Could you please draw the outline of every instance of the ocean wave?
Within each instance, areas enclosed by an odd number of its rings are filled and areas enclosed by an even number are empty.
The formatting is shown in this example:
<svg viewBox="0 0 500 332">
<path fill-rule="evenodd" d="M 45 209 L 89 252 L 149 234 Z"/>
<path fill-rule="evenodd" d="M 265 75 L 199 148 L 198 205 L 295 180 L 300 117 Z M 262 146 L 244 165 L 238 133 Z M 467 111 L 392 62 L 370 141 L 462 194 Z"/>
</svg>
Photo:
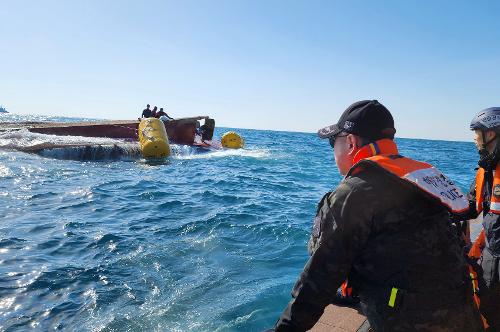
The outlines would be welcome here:
<svg viewBox="0 0 500 332">
<path fill-rule="evenodd" d="M 0 282 L 2 289 L 1 330 L 144 331 L 261 331 L 272 326 L 290 298 L 289 292 L 308 258 L 306 247 L 318 201 L 343 178 L 335 168 L 330 146 L 312 134 L 287 133 L 241 129 L 247 145 L 243 150 L 210 150 L 172 144 L 172 157 L 160 162 L 147 161 L 138 156 L 131 162 L 87 162 L 62 160 L 5 149 L 8 144 L 26 147 L 52 142 L 53 137 L 23 132 L 0 134 L 0 216 Z M 477 154 L 472 143 L 456 150 L 453 142 L 433 142 L 424 144 L 419 140 L 400 140 L 401 153 L 426 161 L 430 158 L 448 175 L 464 186 L 473 180 Z M 97 144 L 119 145 L 137 144 L 104 139 Z M 473 234 L 477 234 L 482 224 L 473 223 Z M 65 144 L 70 144 L 66 137 L 55 137 Z M 450 163 L 451 150 L 459 155 Z M 216 128 L 216 135 L 227 130 Z M 80 142 L 88 142 L 88 138 L 78 138 Z"/>
</svg>

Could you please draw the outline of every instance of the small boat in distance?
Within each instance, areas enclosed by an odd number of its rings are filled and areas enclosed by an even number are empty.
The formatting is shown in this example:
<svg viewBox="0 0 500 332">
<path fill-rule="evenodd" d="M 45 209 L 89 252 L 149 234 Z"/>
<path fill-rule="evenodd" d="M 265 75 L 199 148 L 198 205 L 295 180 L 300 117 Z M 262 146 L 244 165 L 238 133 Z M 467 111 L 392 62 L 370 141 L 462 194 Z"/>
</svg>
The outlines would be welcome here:
<svg viewBox="0 0 500 332">
<path fill-rule="evenodd" d="M 4 108 L 1 104 L 0 107 L 0 113 L 8 113 L 8 112 L 5 107 Z"/>
</svg>

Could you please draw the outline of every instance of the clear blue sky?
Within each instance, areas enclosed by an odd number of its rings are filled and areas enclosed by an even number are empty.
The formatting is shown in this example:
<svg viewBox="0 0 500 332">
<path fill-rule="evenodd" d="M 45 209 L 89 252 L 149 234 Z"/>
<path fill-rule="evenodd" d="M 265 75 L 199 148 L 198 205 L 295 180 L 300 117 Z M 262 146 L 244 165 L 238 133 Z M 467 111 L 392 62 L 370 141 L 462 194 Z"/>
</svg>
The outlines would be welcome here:
<svg viewBox="0 0 500 332">
<path fill-rule="evenodd" d="M 2 0 L 0 5 L 0 101 L 10 112 L 119 119 L 136 118 L 147 103 L 164 107 L 171 116 L 211 115 L 219 126 L 315 132 L 320 127 L 336 122 L 340 113 L 352 102 L 360 99 L 377 98 L 393 112 L 399 136 L 459 140 L 470 140 L 469 121 L 479 109 L 500 104 L 500 1 L 494 1 L 256 1 L 230 0 L 226 1 L 28 1 Z"/>
</svg>

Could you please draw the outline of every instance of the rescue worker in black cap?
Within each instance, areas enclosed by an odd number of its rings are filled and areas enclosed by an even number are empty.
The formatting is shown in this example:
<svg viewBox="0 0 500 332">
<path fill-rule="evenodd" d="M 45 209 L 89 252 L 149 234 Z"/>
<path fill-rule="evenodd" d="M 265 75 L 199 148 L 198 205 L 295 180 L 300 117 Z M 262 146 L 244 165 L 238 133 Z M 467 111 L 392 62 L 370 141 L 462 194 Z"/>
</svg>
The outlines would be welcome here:
<svg viewBox="0 0 500 332">
<path fill-rule="evenodd" d="M 292 291 L 292 299 L 275 325 L 274 331 L 306 331 L 314 326 L 342 283 L 347 279 L 359 296 L 364 313 L 374 331 L 482 331 L 482 324 L 477 308 L 473 303 L 471 282 L 460 242 L 459 230 L 451 220 L 452 215 L 460 216 L 468 211 L 469 203 L 458 187 L 448 178 L 431 165 L 401 156 L 393 139 L 395 132 L 393 116 L 378 100 L 364 100 L 352 104 L 342 115 L 338 123 L 319 130 L 319 137 L 328 139 L 334 151 L 335 160 L 341 174 L 346 176 L 334 192 L 327 193 L 319 203 L 312 234 L 312 254 Z"/>
<path fill-rule="evenodd" d="M 500 331 L 500 269 L 499 265 L 500 257 L 500 138 L 500 107 L 492 107 L 479 112 L 472 121 L 470 127 L 475 133 L 475 142 L 480 154 L 479 166 L 474 183 L 471 187 L 470 199 L 471 203 L 471 217 L 476 217 L 480 214 L 483 218 L 481 232 L 469 252 L 469 256 L 480 263 L 481 267 L 478 271 L 481 278 L 479 288 L 480 308 L 489 325 L 488 331 Z"/>
</svg>

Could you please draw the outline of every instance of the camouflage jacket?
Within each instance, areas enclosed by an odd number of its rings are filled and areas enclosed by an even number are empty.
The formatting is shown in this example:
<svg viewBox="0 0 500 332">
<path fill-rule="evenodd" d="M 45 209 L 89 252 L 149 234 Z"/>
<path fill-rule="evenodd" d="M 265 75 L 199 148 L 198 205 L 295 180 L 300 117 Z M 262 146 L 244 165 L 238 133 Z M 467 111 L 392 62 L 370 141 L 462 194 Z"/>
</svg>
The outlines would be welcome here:
<svg viewBox="0 0 500 332">
<path fill-rule="evenodd" d="M 450 220 L 449 214 L 443 206 L 426 196 L 418 189 L 382 171 L 376 166 L 366 166 L 365 171 L 347 175 L 334 192 L 326 194 L 320 202 L 315 220 L 309 247 L 311 255 L 292 291 L 292 299 L 275 326 L 275 331 L 305 331 L 311 328 L 320 317 L 341 284 L 347 278 L 357 290 L 371 325 L 377 331 L 405 330 L 401 322 L 417 322 L 422 320 L 432 328 L 433 324 L 449 324 L 443 331 L 462 330 L 464 326 L 455 325 L 450 315 L 460 315 L 474 322 L 467 330 L 480 330 L 480 321 L 469 317 L 472 313 L 470 284 L 457 230 Z M 388 307 L 388 303 L 392 288 L 400 289 L 400 294 L 424 294 L 429 296 L 418 297 L 430 303 L 421 303 L 416 307 L 404 309 L 402 304 L 397 304 L 395 308 Z M 447 296 L 455 302 L 455 294 L 465 299 L 459 303 L 445 303 Z M 433 313 L 439 309 L 443 309 L 439 318 Z M 452 310 L 444 309 L 450 307 L 456 308 Z"/>
</svg>

